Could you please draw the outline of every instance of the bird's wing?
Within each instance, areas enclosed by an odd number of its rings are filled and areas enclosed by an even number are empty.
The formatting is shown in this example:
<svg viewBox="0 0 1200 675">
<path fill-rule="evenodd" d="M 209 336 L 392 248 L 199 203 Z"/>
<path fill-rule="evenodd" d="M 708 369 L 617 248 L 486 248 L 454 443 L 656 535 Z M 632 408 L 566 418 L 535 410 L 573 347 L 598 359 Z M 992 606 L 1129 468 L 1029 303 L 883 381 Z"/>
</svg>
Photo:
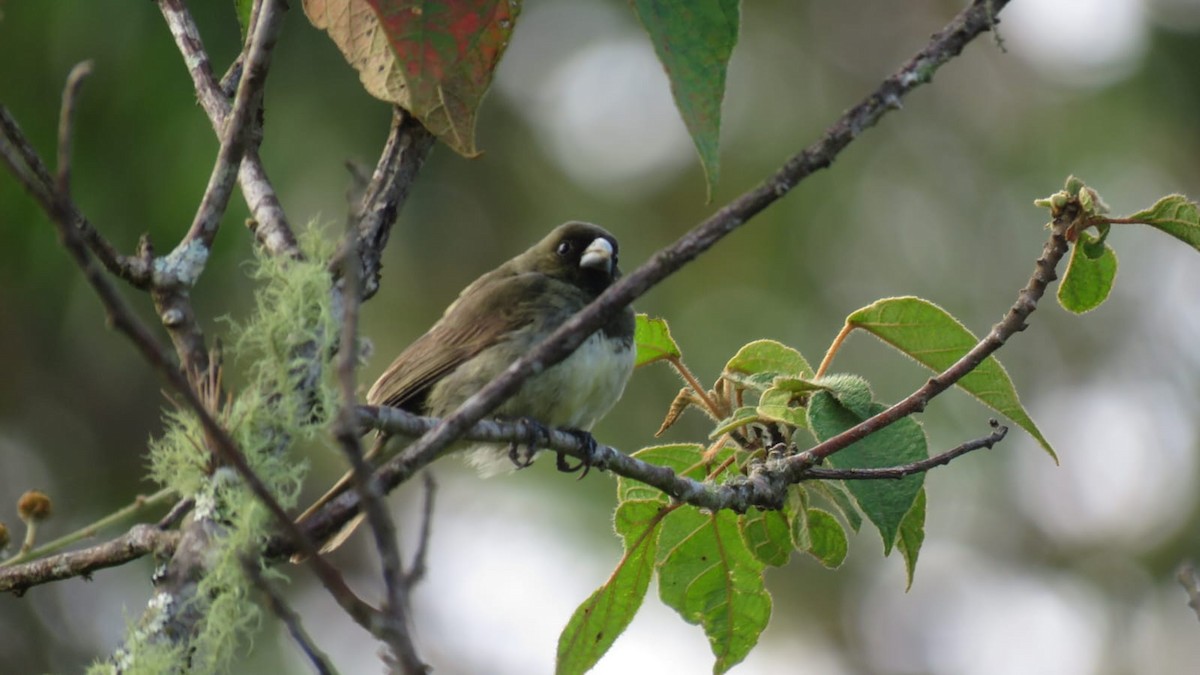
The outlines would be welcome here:
<svg viewBox="0 0 1200 675">
<path fill-rule="evenodd" d="M 373 405 L 387 405 L 421 413 L 425 396 L 435 383 L 484 349 L 498 343 L 506 335 L 532 321 L 533 317 L 529 311 L 517 311 L 516 300 L 526 294 L 539 292 L 543 283 L 536 274 L 522 274 L 496 280 L 461 296 L 431 329 L 415 341 L 398 356 L 368 392 L 367 402 Z"/>
</svg>

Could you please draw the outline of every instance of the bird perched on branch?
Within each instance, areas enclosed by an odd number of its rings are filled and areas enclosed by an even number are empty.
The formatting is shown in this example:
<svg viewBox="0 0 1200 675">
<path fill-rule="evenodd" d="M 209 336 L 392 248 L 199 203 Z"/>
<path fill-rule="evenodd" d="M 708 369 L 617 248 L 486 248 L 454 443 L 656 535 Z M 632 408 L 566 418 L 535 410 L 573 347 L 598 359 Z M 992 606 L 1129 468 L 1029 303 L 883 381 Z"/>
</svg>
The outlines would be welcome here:
<svg viewBox="0 0 1200 675">
<path fill-rule="evenodd" d="M 620 277 L 617 240 L 602 227 L 582 222 L 569 222 L 558 227 L 533 246 L 467 286 L 432 327 L 408 347 L 391 364 L 368 391 L 368 404 L 392 406 L 423 415 L 444 418 L 596 297 Z M 634 312 L 628 306 L 584 341 L 568 358 L 526 380 L 517 392 L 493 411 L 496 417 L 586 432 L 618 401 L 634 367 Z M 461 442 L 451 445 L 447 452 L 464 451 L 468 462 L 486 476 L 529 464 L 536 449 L 532 447 L 524 459 L 508 444 Z M 345 477 L 301 516 L 301 521 L 347 488 L 350 479 Z M 338 547 L 359 522 L 358 517 L 325 544 L 322 552 Z M 368 455 L 377 455 L 383 444 L 378 442 Z M 576 470 L 566 466 L 560 455 L 559 469 Z"/>
</svg>

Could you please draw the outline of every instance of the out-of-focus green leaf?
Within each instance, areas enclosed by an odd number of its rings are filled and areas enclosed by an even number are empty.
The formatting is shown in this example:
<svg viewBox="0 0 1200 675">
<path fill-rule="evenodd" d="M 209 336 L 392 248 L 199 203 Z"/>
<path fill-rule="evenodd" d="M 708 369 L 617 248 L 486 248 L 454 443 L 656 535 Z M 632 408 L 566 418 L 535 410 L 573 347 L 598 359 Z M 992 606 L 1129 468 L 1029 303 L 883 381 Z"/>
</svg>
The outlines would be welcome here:
<svg viewBox="0 0 1200 675">
<path fill-rule="evenodd" d="M 1112 248 L 1087 232 L 1081 232 L 1073 247 L 1066 271 L 1058 287 L 1057 297 L 1061 305 L 1067 310 L 1077 314 L 1085 313 L 1097 307 L 1107 299 L 1113 285 L 1118 264 L 1115 252 Z"/>
<path fill-rule="evenodd" d="M 930 369 L 939 372 L 946 369 L 973 348 L 978 341 L 969 330 L 943 309 L 928 301 L 917 297 L 899 297 L 880 300 L 856 311 L 847 318 L 846 323 L 867 331 Z M 989 356 L 956 384 L 988 406 L 1007 417 L 1027 431 L 1057 461 L 1055 452 L 1022 406 L 1012 382 L 1004 368 L 994 356 Z"/>
<path fill-rule="evenodd" d="M 670 332 L 669 327 L 664 319 L 658 318 L 651 318 L 644 314 L 636 314 L 635 342 L 636 348 L 635 368 L 660 360 L 680 357 L 681 353 Z"/>
<path fill-rule="evenodd" d="M 724 96 L 727 64 L 737 40 L 739 24 L 739 0 L 633 0 L 634 9 L 649 35 L 659 59 L 667 73 L 676 105 L 695 144 L 704 170 L 709 194 L 719 175 L 719 136 L 722 100 Z"/>
</svg>

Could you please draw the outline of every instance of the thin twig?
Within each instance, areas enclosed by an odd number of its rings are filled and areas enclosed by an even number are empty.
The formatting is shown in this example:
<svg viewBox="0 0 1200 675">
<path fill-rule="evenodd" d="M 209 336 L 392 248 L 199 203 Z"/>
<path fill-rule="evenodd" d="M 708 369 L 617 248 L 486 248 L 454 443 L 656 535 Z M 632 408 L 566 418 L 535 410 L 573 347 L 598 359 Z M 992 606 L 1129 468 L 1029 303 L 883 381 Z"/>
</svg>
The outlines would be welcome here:
<svg viewBox="0 0 1200 675">
<path fill-rule="evenodd" d="M 39 204 L 45 212 L 50 213 L 55 207 L 58 192 L 56 182 L 9 111 L 0 104 L 0 155 L 23 187 Z M 127 281 L 138 288 L 147 288 L 151 280 L 151 267 L 148 261 L 120 254 L 112 244 L 102 237 L 93 225 L 83 216 L 75 205 L 69 201 L 63 206 L 69 214 L 73 227 L 78 230 L 88 246 L 109 272 Z"/>
<path fill-rule="evenodd" d="M 296 239 L 260 158 L 257 147 L 246 149 L 238 175 L 241 191 L 253 217 L 250 225 L 258 241 L 274 255 L 302 259 Z M 159 7 L 188 69 L 199 101 L 216 132 L 221 134 L 231 109 L 230 101 L 215 78 L 210 61 L 195 23 L 182 0 L 158 0 Z"/>
<path fill-rule="evenodd" d="M 155 525 L 160 529 L 169 529 L 181 522 L 186 515 L 195 506 L 195 499 L 190 497 L 179 500 L 160 521 Z"/>
<path fill-rule="evenodd" d="M 260 3 L 259 15 L 252 32 L 248 37 L 244 69 L 230 113 L 224 117 L 221 133 L 221 146 L 204 195 L 183 246 L 197 240 L 210 249 L 219 224 L 227 208 L 243 157 L 250 144 L 255 117 L 259 110 L 272 54 L 282 26 L 282 14 L 285 9 L 281 1 L 265 1 Z"/>
<path fill-rule="evenodd" d="M 423 474 L 424 497 L 421 515 L 421 525 L 417 547 L 405 581 L 409 588 L 421 580 L 425 576 L 428 545 L 430 540 L 433 514 L 437 484 L 431 472 L 427 470 Z"/>
<path fill-rule="evenodd" d="M 123 522 L 148 509 L 161 505 L 174 495 L 174 489 L 164 488 L 151 495 L 139 495 L 129 504 L 75 531 L 27 551 L 22 552 L 0 563 L 0 566 L 7 566 L 35 559 L 58 551 L 79 541 L 96 536 L 100 531 Z"/>
<path fill-rule="evenodd" d="M 926 472 L 937 467 L 946 465 L 960 456 L 982 448 L 991 448 L 1006 437 L 1008 427 L 1000 426 L 996 420 L 991 420 L 991 425 L 995 430 L 988 436 L 968 441 L 938 455 L 904 465 L 881 468 L 863 468 L 829 469 L 811 466 L 805 473 L 805 479 L 877 480 L 884 479 L 899 479 L 912 475 Z"/>
<path fill-rule="evenodd" d="M 337 368 L 342 397 L 342 405 L 333 430 L 334 435 L 352 467 L 352 480 L 370 528 L 381 564 L 386 602 L 380 613 L 379 631 L 375 634 L 389 645 L 394 657 L 407 673 L 425 673 L 428 669 L 418 655 L 409 629 L 408 612 L 408 589 L 397 542 L 395 525 L 377 482 L 373 481 L 371 467 L 364 458 L 360 442 L 355 407 L 356 400 L 357 330 L 360 301 L 358 256 L 352 254 L 358 244 L 353 220 L 349 220 L 342 252 L 342 326 Z"/>
<path fill-rule="evenodd" d="M 936 69 L 961 52 L 968 42 L 994 25 L 995 16 L 1008 0 L 977 0 L 952 20 L 947 27 L 932 37 L 929 44 L 860 103 L 845 113 L 816 143 L 790 159 L 764 183 L 738 197 L 607 290 L 473 396 L 432 430 L 387 463 L 382 470 L 387 488 L 393 487 L 415 467 L 431 461 L 438 453 L 515 392 L 526 379 L 566 358 L 590 335 L 623 308 L 789 192 L 804 178 L 830 165 L 842 150 L 890 111 L 899 108 L 902 97 L 931 78 Z"/>
<path fill-rule="evenodd" d="M 84 80 L 91 74 L 94 65 L 90 60 L 77 63 L 69 73 L 62 98 L 58 135 L 58 153 L 56 167 L 57 172 L 56 183 L 57 192 L 65 195 L 70 194 L 70 174 L 72 137 L 78 93 Z"/>
<path fill-rule="evenodd" d="M 243 558 L 242 565 L 247 577 L 257 589 L 266 596 L 270 609 L 283 623 L 292 637 L 313 666 L 319 675 L 335 675 L 337 672 L 325 653 L 320 650 L 304 628 L 300 617 L 286 602 L 276 589 L 264 578 L 257 559 Z"/>
</svg>

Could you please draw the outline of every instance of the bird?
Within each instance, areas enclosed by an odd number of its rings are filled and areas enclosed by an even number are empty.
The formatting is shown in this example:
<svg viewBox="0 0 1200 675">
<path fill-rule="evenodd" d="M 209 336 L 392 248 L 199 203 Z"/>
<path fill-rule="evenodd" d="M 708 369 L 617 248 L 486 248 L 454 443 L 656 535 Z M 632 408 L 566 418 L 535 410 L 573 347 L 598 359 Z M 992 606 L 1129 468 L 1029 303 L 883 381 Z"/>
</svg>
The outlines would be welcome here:
<svg viewBox="0 0 1200 675">
<path fill-rule="evenodd" d="M 432 327 L 401 352 L 369 389 L 365 400 L 371 405 L 397 407 L 412 413 L 439 418 L 448 415 L 620 278 L 617 239 L 602 226 L 573 220 L 557 227 L 533 246 L 470 283 L 448 307 Z M 619 400 L 634 368 L 635 311 L 629 305 L 606 322 L 564 360 L 528 378 L 516 392 L 492 413 L 498 419 L 524 421 L 538 428 L 559 427 L 584 436 L 585 442 L 595 443 L 588 432 Z M 524 461 L 518 454 L 516 445 L 460 441 L 442 452 L 462 454 L 485 477 L 528 466 L 538 448 L 531 446 Z M 300 522 L 346 489 L 351 483 L 347 475 L 302 515 Z M 362 519 L 360 515 L 323 545 L 322 554 L 339 546 Z M 370 461 L 384 451 L 385 442 L 377 442 L 367 454 Z M 560 454 L 559 470 L 577 470 L 566 465 Z"/>
</svg>

